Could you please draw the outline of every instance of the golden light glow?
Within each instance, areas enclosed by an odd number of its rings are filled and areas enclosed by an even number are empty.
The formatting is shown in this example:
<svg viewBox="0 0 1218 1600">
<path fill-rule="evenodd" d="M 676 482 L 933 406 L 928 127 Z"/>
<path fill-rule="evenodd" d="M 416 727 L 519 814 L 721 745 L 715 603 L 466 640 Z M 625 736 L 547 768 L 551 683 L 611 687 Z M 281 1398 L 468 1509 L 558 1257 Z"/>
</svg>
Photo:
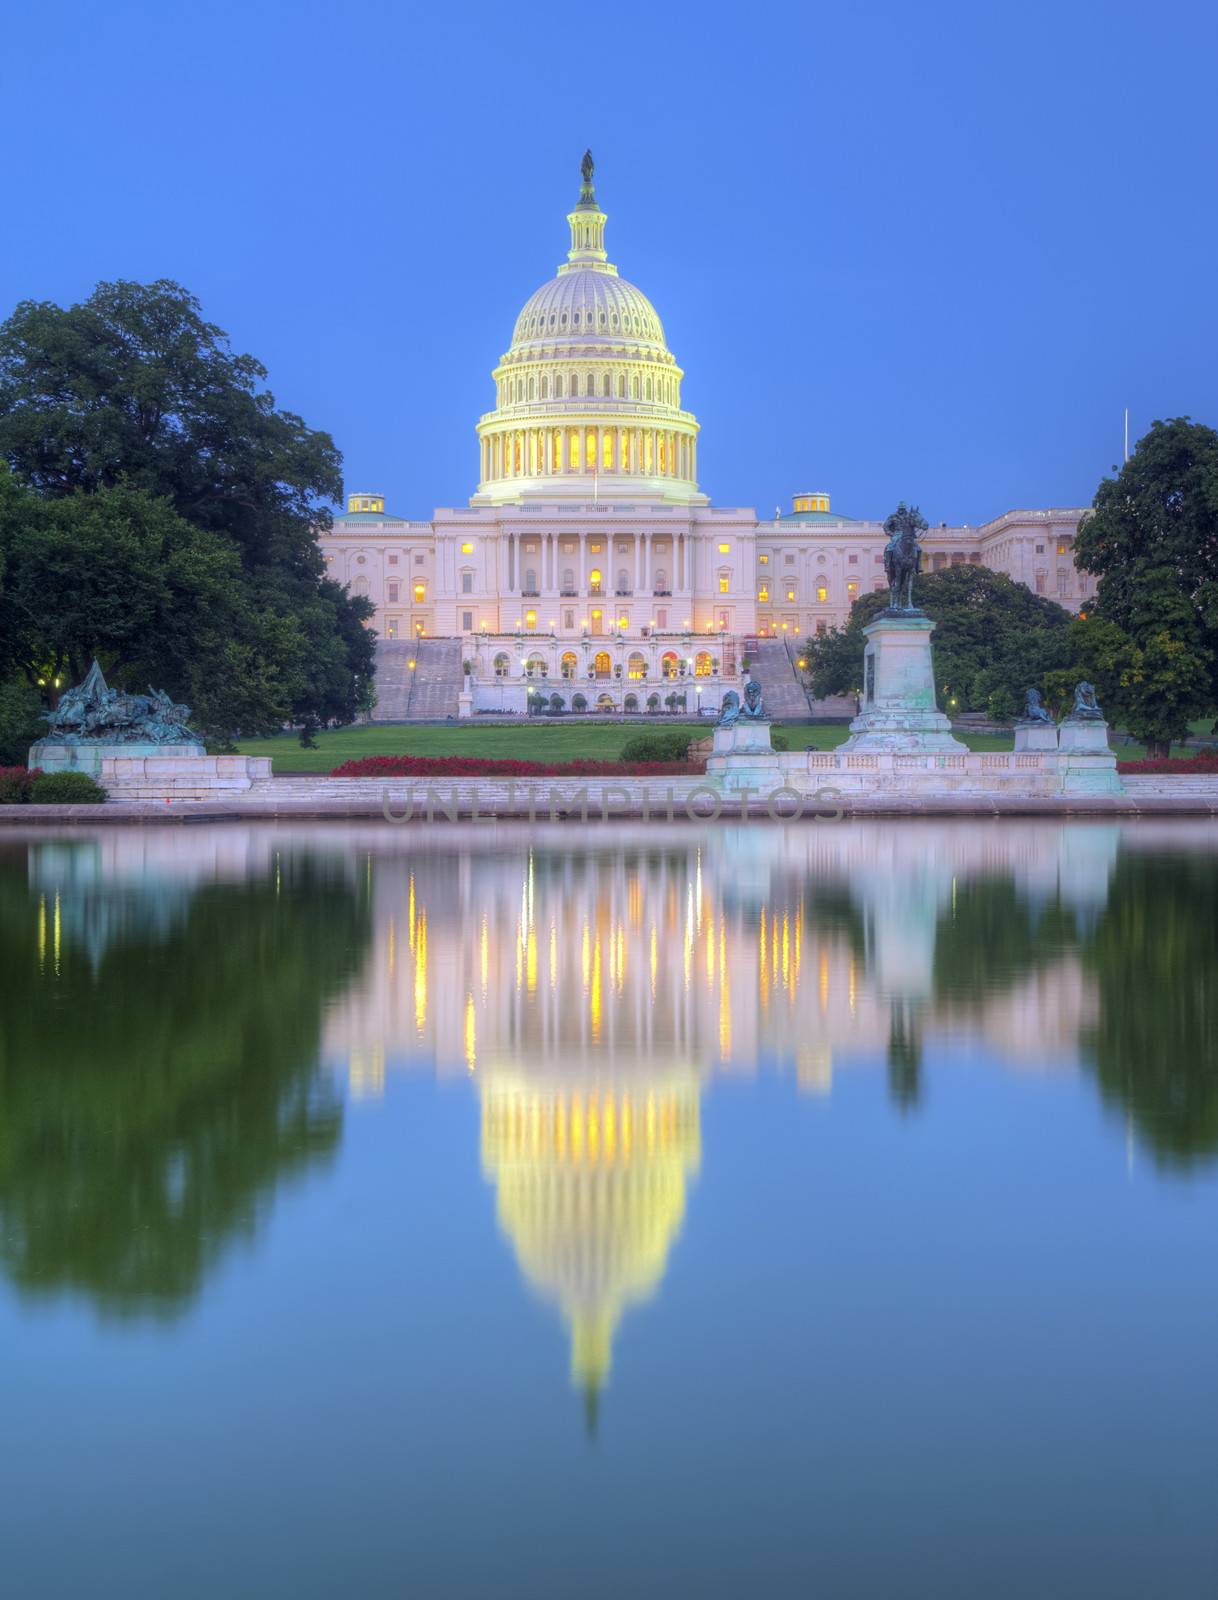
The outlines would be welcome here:
<svg viewBox="0 0 1218 1600">
<path fill-rule="evenodd" d="M 462 542 L 461 547 L 461 554 L 472 554 L 474 551 L 474 544 L 471 542 Z"/>
</svg>

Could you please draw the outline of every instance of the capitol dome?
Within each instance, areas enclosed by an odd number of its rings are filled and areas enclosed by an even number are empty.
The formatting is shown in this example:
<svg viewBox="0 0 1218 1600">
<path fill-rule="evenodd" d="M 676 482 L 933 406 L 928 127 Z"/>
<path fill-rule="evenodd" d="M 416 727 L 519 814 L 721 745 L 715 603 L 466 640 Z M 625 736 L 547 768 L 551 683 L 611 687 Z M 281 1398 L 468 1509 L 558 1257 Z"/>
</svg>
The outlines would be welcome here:
<svg viewBox="0 0 1218 1600">
<path fill-rule="evenodd" d="M 620 276 L 604 250 L 605 214 L 595 202 L 590 154 L 585 156 L 580 201 L 568 217 L 572 245 L 554 277 L 533 293 L 516 318 L 510 346 L 495 369 L 496 408 L 480 418 L 481 476 L 474 504 L 503 504 L 528 499 L 651 499 L 706 504 L 696 484 L 696 418 L 681 408 L 680 384 L 684 375 L 667 345 L 661 318 L 643 292 Z"/>
</svg>

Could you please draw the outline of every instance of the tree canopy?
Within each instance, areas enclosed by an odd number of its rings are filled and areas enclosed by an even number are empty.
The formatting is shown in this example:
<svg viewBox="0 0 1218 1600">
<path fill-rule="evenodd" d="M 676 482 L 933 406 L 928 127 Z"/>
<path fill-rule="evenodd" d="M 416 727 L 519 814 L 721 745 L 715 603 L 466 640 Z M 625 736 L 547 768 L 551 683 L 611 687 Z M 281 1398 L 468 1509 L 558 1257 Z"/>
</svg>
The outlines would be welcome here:
<svg viewBox="0 0 1218 1600">
<path fill-rule="evenodd" d="M 23 302 L 0 330 L 0 455 L 15 477 L 0 488 L 1 617 L 17 634 L 4 642 L 8 663 L 31 676 L 77 675 L 94 652 L 119 684 L 135 683 L 151 670 L 170 693 L 192 702 L 204 731 L 221 736 L 350 719 L 370 703 L 374 638 L 363 625 L 371 606 L 327 579 L 315 534 L 330 523 L 328 503 L 341 493 L 341 457 L 329 436 L 276 406 L 260 362 L 231 351 L 223 331 L 204 320 L 196 299 L 175 282 L 100 284 L 86 302 L 65 309 L 46 302 Z"/>
<path fill-rule="evenodd" d="M 921 576 L 916 582 L 915 601 L 936 624 L 933 640 L 936 687 L 943 707 L 955 700 L 957 709 L 988 709 L 995 698 L 1013 703 L 1026 687 L 1040 685 L 1048 671 L 1068 667 L 1075 656 L 1070 614 L 1054 602 L 1038 595 L 1006 576 L 979 565 L 963 564 Z M 854 605 L 847 625 L 806 642 L 814 693 L 817 697 L 860 691 L 865 640 L 863 630 L 889 603 L 886 591 L 862 596 Z"/>
<path fill-rule="evenodd" d="M 1159 751 L 1187 732 L 1189 720 L 1218 711 L 1218 432 L 1179 417 L 1154 423 L 1123 467 L 1101 483 L 1075 542 L 1076 565 L 1100 578 L 1092 617 L 1108 625 L 1079 634 L 1089 665 L 1131 731 Z"/>
</svg>

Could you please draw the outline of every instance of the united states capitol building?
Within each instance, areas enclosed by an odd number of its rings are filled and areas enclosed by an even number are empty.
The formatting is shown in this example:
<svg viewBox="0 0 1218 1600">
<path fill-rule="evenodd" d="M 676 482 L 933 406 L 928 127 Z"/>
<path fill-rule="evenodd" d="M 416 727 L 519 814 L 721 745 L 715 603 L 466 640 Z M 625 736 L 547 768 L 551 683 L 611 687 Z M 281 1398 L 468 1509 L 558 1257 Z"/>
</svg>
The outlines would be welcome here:
<svg viewBox="0 0 1218 1600">
<path fill-rule="evenodd" d="M 523 306 L 493 376 L 495 404 L 477 423 L 479 480 L 468 506 L 437 509 L 430 521 L 391 516 L 380 493 L 355 493 L 320 542 L 329 573 L 375 605 L 380 717 L 538 711 L 671 712 L 718 704 L 747 654 L 764 680 L 771 709 L 790 716 L 808 708 L 794 665 L 801 641 L 845 623 L 855 598 L 884 585 L 882 519 L 856 519 L 832 511 L 828 492 L 796 493 L 791 512 L 765 520 L 753 508 L 713 506 L 698 485 L 698 419 L 684 405 L 682 372 L 652 302 L 607 259 L 605 225 L 586 156 L 579 199 L 571 214 L 568 258 Z M 967 562 L 1000 571 L 1074 611 L 1092 594 L 1094 582 L 1073 567 L 1073 543 L 1082 509 L 1011 510 L 978 527 L 938 525 L 924 537 L 924 564 L 930 571 Z M 465 662 L 473 666 L 467 693 L 462 694 Z"/>
</svg>

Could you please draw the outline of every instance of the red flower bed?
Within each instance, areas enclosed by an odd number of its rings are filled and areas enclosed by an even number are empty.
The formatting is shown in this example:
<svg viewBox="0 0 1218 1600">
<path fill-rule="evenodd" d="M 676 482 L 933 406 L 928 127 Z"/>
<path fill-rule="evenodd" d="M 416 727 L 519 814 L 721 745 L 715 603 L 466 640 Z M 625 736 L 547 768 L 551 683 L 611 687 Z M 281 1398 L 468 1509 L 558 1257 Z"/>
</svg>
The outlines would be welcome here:
<svg viewBox="0 0 1218 1600">
<path fill-rule="evenodd" d="M 1118 761 L 1117 770 L 1122 773 L 1143 774 L 1209 775 L 1218 773 L 1218 750 L 1203 750 L 1190 757 L 1150 758 L 1122 761 Z"/>
<path fill-rule="evenodd" d="M 331 777 L 425 778 L 498 777 L 581 777 L 695 775 L 704 771 L 704 766 L 693 762 L 629 763 L 598 760 L 577 760 L 561 763 L 546 763 L 505 758 L 484 758 L 464 756 L 432 757 L 396 755 L 359 758 L 344 763 L 332 770 Z"/>
<path fill-rule="evenodd" d="M 27 803 L 30 798 L 30 784 L 34 778 L 41 775 L 41 769 L 28 769 L 23 766 L 0 766 L 0 804 L 14 804 Z"/>
</svg>

